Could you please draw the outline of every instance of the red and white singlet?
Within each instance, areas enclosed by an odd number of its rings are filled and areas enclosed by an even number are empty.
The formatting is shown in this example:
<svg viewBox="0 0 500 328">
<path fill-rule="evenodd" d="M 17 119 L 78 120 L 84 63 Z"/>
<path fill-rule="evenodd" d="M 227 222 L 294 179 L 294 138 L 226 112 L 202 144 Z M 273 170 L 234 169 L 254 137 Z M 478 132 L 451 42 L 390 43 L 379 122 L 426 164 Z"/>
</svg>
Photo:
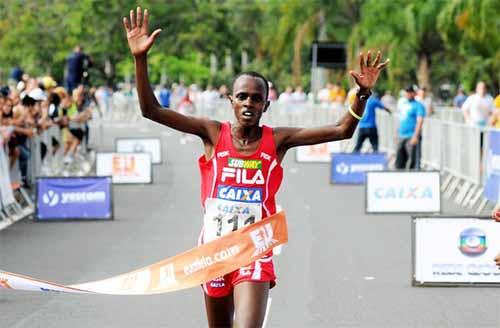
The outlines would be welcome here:
<svg viewBox="0 0 500 328">
<path fill-rule="evenodd" d="M 204 155 L 200 156 L 199 163 L 201 175 L 201 199 L 204 209 L 204 226 L 200 240 L 201 243 L 211 241 L 240 228 L 258 221 L 275 213 L 276 209 L 275 195 L 279 188 L 283 177 L 283 170 L 278 160 L 273 135 L 273 129 L 267 126 L 263 126 L 262 137 L 257 151 L 250 155 L 243 155 L 237 152 L 232 142 L 230 122 L 224 122 L 221 127 L 213 158 L 207 161 Z"/>
<path fill-rule="evenodd" d="M 232 144 L 231 125 L 227 122 L 221 125 L 221 129 L 212 159 L 207 161 L 204 155 L 200 156 L 199 163 L 201 175 L 201 198 L 204 209 L 204 225 L 199 242 L 203 243 L 211 241 L 238 229 L 268 217 L 276 212 L 275 195 L 279 188 L 283 175 L 283 170 L 277 159 L 272 127 L 263 126 L 262 137 L 257 151 L 250 155 L 240 155 Z M 269 282 L 271 289 L 275 284 L 276 277 L 272 257 L 267 256 L 244 267 L 202 285 L 205 293 L 211 297 L 224 297 L 230 295 L 237 284 L 244 281 Z"/>
</svg>

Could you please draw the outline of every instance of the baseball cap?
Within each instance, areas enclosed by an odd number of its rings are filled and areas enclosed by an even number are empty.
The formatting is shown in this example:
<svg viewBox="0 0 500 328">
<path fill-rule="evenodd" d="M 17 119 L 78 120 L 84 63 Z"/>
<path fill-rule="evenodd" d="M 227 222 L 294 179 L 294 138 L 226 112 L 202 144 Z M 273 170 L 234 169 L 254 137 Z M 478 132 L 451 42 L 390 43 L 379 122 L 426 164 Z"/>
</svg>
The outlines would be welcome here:
<svg viewBox="0 0 500 328">
<path fill-rule="evenodd" d="M 36 101 L 43 101 L 47 99 L 47 98 L 44 92 L 39 88 L 36 88 L 29 92 L 28 96 L 32 98 Z"/>
</svg>

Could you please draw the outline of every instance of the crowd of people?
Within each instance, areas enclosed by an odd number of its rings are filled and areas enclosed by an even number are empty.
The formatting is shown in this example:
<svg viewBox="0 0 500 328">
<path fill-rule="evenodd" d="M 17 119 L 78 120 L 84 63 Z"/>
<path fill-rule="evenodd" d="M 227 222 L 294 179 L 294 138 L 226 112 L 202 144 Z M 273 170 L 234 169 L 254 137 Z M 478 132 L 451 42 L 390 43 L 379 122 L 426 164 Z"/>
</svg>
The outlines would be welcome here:
<svg viewBox="0 0 500 328">
<path fill-rule="evenodd" d="M 15 69 L 12 74 L 9 86 L 2 86 L 0 94 L 0 118 L 1 146 L 7 155 L 11 174 L 15 176 L 15 170 L 19 168 L 22 185 L 29 188 L 28 179 L 28 164 L 34 148 L 30 140 L 35 137 L 40 136 L 54 126 L 60 128 L 61 133 L 51 134 L 50 138 L 40 138 L 40 155 L 43 160 L 48 154 L 48 150 L 52 150 L 52 155 L 61 150 L 64 155 L 64 164 L 70 164 L 73 160 L 79 146 L 83 142 L 88 145 L 89 128 L 88 122 L 92 114 L 94 90 L 85 88 L 82 84 L 74 85 L 70 93 L 66 87 L 58 86 L 55 80 L 51 77 L 36 78 L 24 73 L 17 79 L 15 73 L 19 70 Z"/>
</svg>

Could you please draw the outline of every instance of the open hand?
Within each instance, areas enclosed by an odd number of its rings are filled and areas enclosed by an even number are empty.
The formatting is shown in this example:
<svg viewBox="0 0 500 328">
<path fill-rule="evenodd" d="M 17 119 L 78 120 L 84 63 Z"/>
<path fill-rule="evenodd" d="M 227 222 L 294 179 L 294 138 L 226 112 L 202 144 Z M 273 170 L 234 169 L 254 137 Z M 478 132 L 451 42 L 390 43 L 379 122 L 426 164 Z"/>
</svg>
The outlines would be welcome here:
<svg viewBox="0 0 500 328">
<path fill-rule="evenodd" d="M 130 12 L 130 23 L 126 17 L 123 17 L 123 24 L 127 34 L 127 38 L 129 47 L 133 56 L 138 57 L 146 55 L 148 51 L 161 31 L 161 29 L 157 29 L 150 35 L 148 35 L 148 19 L 149 14 L 146 8 L 143 15 L 141 8 L 137 6 L 136 15 L 132 9 Z"/>
<path fill-rule="evenodd" d="M 380 63 L 381 59 L 381 52 L 378 50 L 375 60 L 371 63 L 371 53 L 369 50 L 366 55 L 366 60 L 362 52 L 359 54 L 360 68 L 360 73 L 352 70 L 349 73 L 354 79 L 357 85 L 362 89 L 372 89 L 374 85 L 375 85 L 380 73 L 389 62 L 389 59 L 382 63 Z"/>
</svg>

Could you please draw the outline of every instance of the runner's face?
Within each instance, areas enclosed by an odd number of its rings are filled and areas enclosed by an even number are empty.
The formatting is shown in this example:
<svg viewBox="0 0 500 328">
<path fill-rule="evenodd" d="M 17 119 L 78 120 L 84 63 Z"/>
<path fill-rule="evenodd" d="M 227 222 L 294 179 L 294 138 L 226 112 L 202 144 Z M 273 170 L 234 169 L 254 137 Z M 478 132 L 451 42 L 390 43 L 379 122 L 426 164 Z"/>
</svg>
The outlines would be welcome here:
<svg viewBox="0 0 500 328">
<path fill-rule="evenodd" d="M 258 126 L 262 113 L 266 111 L 269 104 L 266 98 L 266 91 L 264 83 L 261 79 L 252 76 L 242 75 L 234 82 L 233 89 L 233 94 L 230 98 L 235 116 L 239 124 L 247 127 L 254 126 Z"/>
</svg>

